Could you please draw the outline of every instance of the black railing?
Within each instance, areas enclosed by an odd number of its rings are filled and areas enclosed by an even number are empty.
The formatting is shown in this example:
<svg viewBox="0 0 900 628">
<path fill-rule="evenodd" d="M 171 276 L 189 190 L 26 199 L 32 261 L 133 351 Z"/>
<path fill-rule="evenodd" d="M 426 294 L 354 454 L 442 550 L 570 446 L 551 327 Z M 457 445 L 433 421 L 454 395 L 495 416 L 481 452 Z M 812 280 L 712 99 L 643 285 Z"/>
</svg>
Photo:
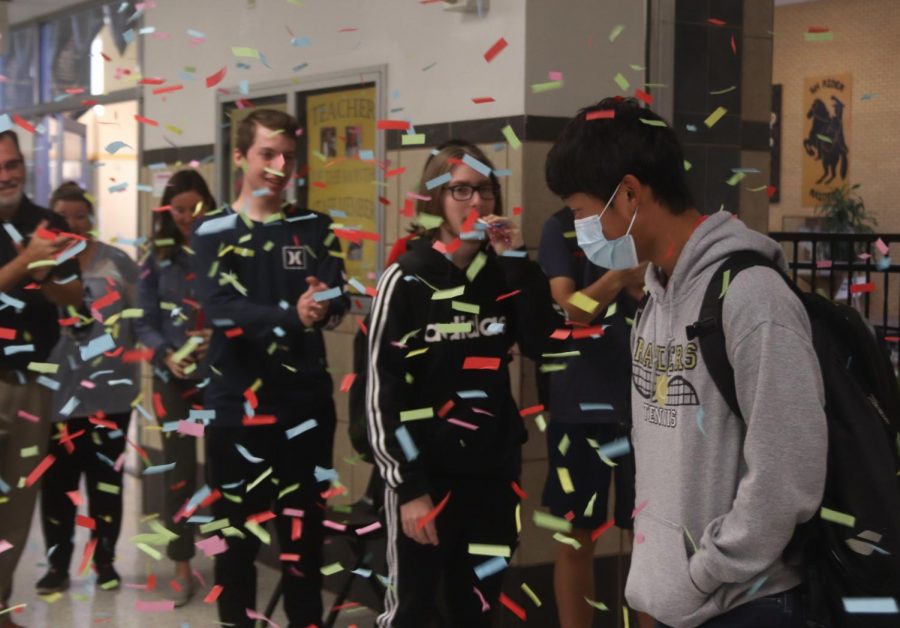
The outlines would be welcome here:
<svg viewBox="0 0 900 628">
<path fill-rule="evenodd" d="M 900 334 L 900 265 L 893 263 L 890 258 L 891 244 L 900 252 L 900 234 L 854 234 L 799 232 L 773 232 L 768 235 L 784 246 L 793 281 L 803 287 L 806 282 L 810 291 L 822 290 L 831 298 L 837 298 L 858 309 L 869 320 L 881 337 L 895 345 Z M 839 289 L 846 279 L 847 285 L 846 293 Z M 876 244 L 880 238 L 884 246 Z M 898 295 L 891 299 L 893 290 Z"/>
</svg>

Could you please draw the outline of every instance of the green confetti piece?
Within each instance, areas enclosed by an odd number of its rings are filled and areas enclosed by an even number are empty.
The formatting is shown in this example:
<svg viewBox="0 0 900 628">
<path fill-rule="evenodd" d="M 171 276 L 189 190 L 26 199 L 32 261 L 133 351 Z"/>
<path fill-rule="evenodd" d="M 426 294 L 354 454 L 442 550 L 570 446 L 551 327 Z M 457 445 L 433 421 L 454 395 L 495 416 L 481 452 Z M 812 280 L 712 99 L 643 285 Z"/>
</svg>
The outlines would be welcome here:
<svg viewBox="0 0 900 628">
<path fill-rule="evenodd" d="M 201 525 L 199 529 L 200 533 L 205 535 L 206 534 L 224 529 L 229 526 L 228 519 L 221 519 L 210 522 Z"/>
<path fill-rule="evenodd" d="M 283 177 L 285 176 L 283 171 L 271 168 L 265 167 L 264 168 L 265 172 L 276 176 Z"/>
<path fill-rule="evenodd" d="M 727 292 L 730 285 L 731 272 L 730 268 L 723 273 L 722 284 L 721 292 L 719 296 L 720 299 L 724 297 Z"/>
<path fill-rule="evenodd" d="M 545 432 L 547 425 L 546 420 L 542 414 L 535 415 L 535 423 L 538 428 L 540 432 Z"/>
<path fill-rule="evenodd" d="M 742 172 L 737 172 L 730 177 L 726 181 L 727 185 L 731 186 L 735 186 L 741 182 L 746 176 L 746 173 Z"/>
<path fill-rule="evenodd" d="M 161 552 L 150 546 L 144 543 L 135 543 L 135 546 L 155 560 L 161 560 L 163 556 Z"/>
<path fill-rule="evenodd" d="M 108 493 L 108 494 L 117 495 L 121 493 L 121 487 L 111 484 L 103 482 L 97 482 L 97 489 L 100 491 Z"/>
<path fill-rule="evenodd" d="M 433 408 L 429 407 L 403 411 L 400 412 L 400 418 L 401 422 L 429 419 L 434 417 L 434 413 Z"/>
<path fill-rule="evenodd" d="M 124 310 L 120 313 L 122 319 L 134 319 L 141 318 L 145 311 L 141 308 L 129 308 Z"/>
<path fill-rule="evenodd" d="M 623 91 L 629 91 L 630 87 L 630 83 L 624 75 L 620 73 L 617 73 L 614 80 L 619 87 Z"/>
<path fill-rule="evenodd" d="M 585 601 L 591 606 L 596 609 L 602 611 L 609 611 L 608 607 L 603 603 L 599 601 L 595 601 L 588 598 L 584 597 Z"/>
<path fill-rule="evenodd" d="M 557 467 L 557 473 L 560 484 L 565 494 L 571 494 L 575 492 L 575 490 L 569 470 L 565 467 Z"/>
<path fill-rule="evenodd" d="M 611 31 L 609 35 L 609 40 L 612 44 L 621 34 L 625 29 L 624 25 L 619 24 L 614 26 Z"/>
<path fill-rule="evenodd" d="M 465 322 L 463 323 L 437 323 L 435 326 L 438 332 L 442 334 L 471 333 L 472 331 L 472 322 Z"/>
<path fill-rule="evenodd" d="M 541 365 L 539 369 L 541 373 L 545 373 L 558 372 L 565 370 L 567 368 L 567 364 L 563 363 L 549 363 Z"/>
<path fill-rule="evenodd" d="M 564 434 L 564 435 L 560 442 L 558 446 L 558 450 L 562 456 L 566 456 L 566 455 L 571 443 L 568 434 Z"/>
<path fill-rule="evenodd" d="M 820 517 L 824 520 L 851 528 L 855 527 L 855 518 L 854 516 L 843 513 L 824 507 L 822 507 L 820 511 Z"/>
<path fill-rule="evenodd" d="M 705 119 L 704 123 L 706 127 L 711 128 L 727 113 L 727 109 L 723 107 L 719 106 Z"/>
<path fill-rule="evenodd" d="M 420 225 L 423 229 L 428 230 L 434 229 L 440 227 L 444 221 L 442 217 L 431 214 L 418 214 L 415 222 Z"/>
<path fill-rule="evenodd" d="M 634 71 L 643 71 L 647 68 L 644 66 L 637 64 L 629 64 L 629 68 L 633 70 Z"/>
<path fill-rule="evenodd" d="M 321 575 L 328 576 L 333 575 L 340 572 L 344 570 L 344 568 L 340 562 L 336 562 L 324 566 L 320 568 Z"/>
<path fill-rule="evenodd" d="M 451 308 L 456 311 L 478 315 L 480 312 L 480 306 L 477 305 L 459 301 L 451 301 Z"/>
<path fill-rule="evenodd" d="M 403 146 L 418 145 L 424 145 L 426 140 L 426 136 L 422 132 L 417 134 L 403 134 L 401 137 L 401 143 Z"/>
<path fill-rule="evenodd" d="M 552 538 L 556 541 L 570 546 L 577 551 L 582 545 L 579 541 L 573 538 L 559 532 L 557 532 L 552 535 Z"/>
<path fill-rule="evenodd" d="M 542 601 L 529 586 L 529 585 L 523 582 L 520 586 L 521 590 L 532 600 L 536 607 L 542 607 Z"/>
<path fill-rule="evenodd" d="M 531 89 L 533 94 L 543 93 L 551 90 L 561 89 L 563 85 L 563 81 L 548 81 L 550 82 L 536 83 L 531 85 Z"/>
<path fill-rule="evenodd" d="M 249 484 L 246 490 L 248 493 L 267 477 L 272 474 L 274 468 L 270 467 L 262 472 L 253 482 Z"/>
<path fill-rule="evenodd" d="M 689 160 L 684 160 L 683 163 L 685 171 L 686 172 L 690 170 L 691 170 L 692 166 L 691 162 L 687 161 Z"/>
<path fill-rule="evenodd" d="M 501 131 L 508 144 L 515 150 L 519 149 L 521 146 L 521 141 L 520 141 L 511 125 L 507 124 Z"/>
<path fill-rule="evenodd" d="M 470 555 L 487 556 L 510 558 L 512 553 L 510 547 L 505 545 L 484 544 L 470 543 L 468 546 L 468 552 Z"/>
<path fill-rule="evenodd" d="M 38 455 L 39 451 L 37 445 L 22 448 L 19 455 L 23 458 L 33 457 Z"/>
<path fill-rule="evenodd" d="M 432 300 L 446 300 L 455 298 L 463 295 L 465 291 L 465 286 L 463 285 L 452 288 L 435 291 L 432 295 Z"/>
<path fill-rule="evenodd" d="M 832 139 L 829 137 L 825 135 L 821 134 L 816 134 L 817 139 L 818 139 L 827 143 L 833 143 Z"/>
<path fill-rule="evenodd" d="M 253 48 L 247 47 L 232 47 L 232 52 L 233 56 L 237 57 L 252 58 L 259 60 L 260 59 L 260 55 L 259 51 Z"/>
<path fill-rule="evenodd" d="M 53 374 L 57 373 L 59 366 L 58 364 L 54 363 L 34 362 L 30 362 L 27 367 L 27 370 L 39 373 L 49 374 Z"/>
<path fill-rule="evenodd" d="M 469 265 L 469 266 L 466 270 L 466 276 L 469 281 L 473 282 L 477 276 L 484 267 L 487 261 L 487 256 L 484 252 L 480 251 L 479 252 Z"/>
<path fill-rule="evenodd" d="M 808 42 L 816 42 L 833 41 L 833 33 L 829 31 L 830 32 L 814 33 L 804 33 L 804 40 Z"/>
<path fill-rule="evenodd" d="M 110 590 L 114 589 L 118 587 L 120 583 L 118 579 L 113 579 L 99 585 L 101 589 L 106 590 Z"/>
<path fill-rule="evenodd" d="M 591 517 L 593 514 L 594 507 L 597 497 L 597 493 L 594 493 L 585 508 L 583 515 L 586 517 Z"/>
<path fill-rule="evenodd" d="M 428 347 L 417 349 L 416 349 L 409 352 L 409 353 L 404 357 L 409 358 L 424 354 L 428 351 Z"/>
<path fill-rule="evenodd" d="M 245 528 L 255 536 L 260 539 L 260 541 L 267 545 L 271 545 L 271 534 L 256 521 L 249 521 L 244 524 Z"/>
<path fill-rule="evenodd" d="M 550 353 L 545 353 L 541 354 L 541 358 L 552 359 L 556 359 L 572 357 L 577 357 L 581 355 L 581 351 L 577 350 L 562 352 Z"/>
<path fill-rule="evenodd" d="M 747 188 L 748 191 L 753 192 L 757 192 L 764 191 L 768 189 L 768 185 L 763 185 L 752 188 Z"/>
<path fill-rule="evenodd" d="M 572 529 L 572 523 L 563 518 L 538 510 L 533 511 L 533 521 L 536 526 L 545 529 L 557 532 L 570 533 Z"/>
<path fill-rule="evenodd" d="M 609 306 L 604 316 L 604 318 L 609 318 L 615 315 L 617 311 L 617 304 L 614 300 Z"/>
<path fill-rule="evenodd" d="M 300 489 L 300 483 L 297 483 L 284 488 L 280 491 L 278 495 L 278 499 L 282 498 L 286 495 Z"/>
<path fill-rule="evenodd" d="M 660 127 L 667 127 L 668 125 L 662 120 L 653 119 L 645 118 L 638 118 L 642 123 L 649 126 Z"/>
</svg>

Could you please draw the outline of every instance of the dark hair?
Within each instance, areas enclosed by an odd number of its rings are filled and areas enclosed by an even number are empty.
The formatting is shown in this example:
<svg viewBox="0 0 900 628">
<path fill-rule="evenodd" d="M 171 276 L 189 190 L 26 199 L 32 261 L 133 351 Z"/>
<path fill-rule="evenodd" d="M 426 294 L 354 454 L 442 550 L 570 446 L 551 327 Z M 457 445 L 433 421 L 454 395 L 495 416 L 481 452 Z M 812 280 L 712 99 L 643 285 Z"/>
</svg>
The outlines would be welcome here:
<svg viewBox="0 0 900 628">
<path fill-rule="evenodd" d="M 19 141 L 18 135 L 15 130 L 7 129 L 7 130 L 0 132 L 0 141 L 4 138 L 10 138 L 17 150 L 20 156 L 22 155 L 20 146 Z"/>
<path fill-rule="evenodd" d="M 502 196 L 499 181 L 493 171 L 494 167 L 492 163 L 478 147 L 468 141 L 459 139 L 451 139 L 438 146 L 433 154 L 427 159 L 420 181 L 418 195 L 430 197 L 429 201 L 417 200 L 417 213 L 444 217 L 442 192 L 446 188 L 446 184 L 431 190 L 427 190 L 426 183 L 432 179 L 449 172 L 466 154 L 482 163 L 491 169 L 489 179 L 495 191 L 494 213 L 498 215 L 502 214 Z M 419 226 L 414 226 L 411 232 L 423 236 L 433 237 L 437 229 L 426 230 Z"/>
<path fill-rule="evenodd" d="M 650 187 L 656 199 L 675 215 L 693 207 L 694 202 L 686 180 L 683 151 L 675 132 L 658 114 L 640 105 L 635 98 L 614 97 L 605 99 L 594 105 L 583 109 L 569 121 L 548 155 L 545 167 L 546 183 L 552 192 L 563 199 L 576 193 L 584 193 L 606 202 L 625 175 L 630 174 Z M 612 117 L 588 118 L 593 112 L 612 111 Z"/>
<path fill-rule="evenodd" d="M 49 201 L 49 206 L 52 211 L 57 202 L 63 201 L 76 202 L 81 202 L 85 204 L 92 216 L 94 212 L 94 206 L 86 192 L 77 182 L 72 181 L 68 181 L 61 184 L 52 194 Z"/>
<path fill-rule="evenodd" d="M 246 156 L 255 139 L 257 125 L 261 126 L 272 131 L 282 131 L 285 136 L 296 142 L 298 123 L 294 117 L 284 112 L 271 109 L 258 109 L 242 120 L 238 126 L 236 136 L 236 148 L 242 156 Z"/>
<path fill-rule="evenodd" d="M 216 203 L 203 177 L 196 171 L 192 169 L 183 169 L 172 175 L 167 184 L 161 200 L 161 207 L 169 206 L 175 197 L 185 192 L 194 191 L 200 195 L 206 211 L 210 211 L 216 207 Z M 154 212 L 154 239 L 171 239 L 175 241 L 175 246 L 155 246 L 156 255 L 158 259 L 169 259 L 185 244 L 185 240 L 169 211 Z"/>
</svg>

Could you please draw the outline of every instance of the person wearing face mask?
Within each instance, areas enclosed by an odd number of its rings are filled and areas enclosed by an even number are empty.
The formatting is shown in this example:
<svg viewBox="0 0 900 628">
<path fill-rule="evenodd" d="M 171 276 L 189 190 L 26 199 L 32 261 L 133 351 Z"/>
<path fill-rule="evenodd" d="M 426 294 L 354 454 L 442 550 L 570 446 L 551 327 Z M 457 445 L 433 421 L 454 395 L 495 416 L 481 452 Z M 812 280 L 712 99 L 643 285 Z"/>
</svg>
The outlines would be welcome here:
<svg viewBox="0 0 900 628">
<path fill-rule="evenodd" d="M 547 157 L 546 178 L 549 188 L 571 207 L 580 226 L 578 238 L 589 260 L 618 269 L 650 261 L 645 278 L 649 293 L 631 336 L 633 441 L 636 463 L 635 541 L 626 588 L 629 607 L 651 614 L 660 626 L 726 628 L 777 626 L 796 628 L 804 625 L 800 591 L 803 574 L 793 538 L 797 526 L 816 515 L 824 491 L 827 441 L 822 375 L 811 339 L 810 322 L 803 304 L 771 267 L 750 267 L 722 288 L 722 326 L 742 417 L 733 412 L 708 372 L 694 330 L 708 284 L 719 266 L 734 253 L 754 250 L 786 269 L 781 246 L 722 211 L 705 217 L 695 207 L 686 181 L 683 152 L 674 132 L 659 116 L 632 99 L 610 98 L 580 111 L 569 123 Z"/>
<path fill-rule="evenodd" d="M 229 522 L 222 536 L 228 550 L 215 555 L 215 584 L 223 586 L 217 600 L 220 621 L 247 628 L 255 624 L 246 611 L 256 608 L 256 576 L 254 560 L 266 532 L 259 526 L 273 516 L 280 549 L 285 610 L 291 626 L 321 626 L 322 553 L 324 504 L 327 493 L 319 479 L 331 476 L 335 414 L 332 379 L 327 366 L 323 330 L 337 326 L 350 304 L 344 289 L 343 264 L 339 241 L 327 216 L 284 202 L 283 193 L 295 174 L 298 124 L 292 116 L 275 110 L 256 109 L 239 123 L 233 160 L 243 171 L 241 193 L 231 208 L 206 215 L 191 239 L 200 302 L 213 329 L 209 355 L 211 373 L 204 397 L 205 406 L 215 414 L 205 430 L 208 485 L 218 494 L 210 499 L 213 518 Z"/>
<path fill-rule="evenodd" d="M 368 435 L 379 471 L 386 483 L 385 500 L 390 586 L 385 597 L 385 611 L 376 619 L 379 627 L 403 628 L 425 626 L 434 618 L 438 586 L 443 584 L 450 626 L 489 626 L 497 608 L 506 559 L 469 553 L 473 543 L 496 546 L 509 560 L 517 545 L 516 514 L 520 497 L 521 447 L 527 435 L 512 394 L 508 370 L 511 347 L 517 343 L 522 353 L 538 359 L 552 330 L 553 316 L 547 280 L 526 253 L 518 226 L 502 213 L 501 190 L 491 164 L 481 150 L 466 141 L 451 141 L 435 151 L 424 167 L 419 192 L 418 230 L 406 253 L 380 277 L 369 329 L 370 365 L 367 386 Z"/>
<path fill-rule="evenodd" d="M 602 460 L 593 448 L 626 436 L 632 420 L 628 392 L 630 384 L 629 323 L 641 297 L 646 264 L 615 270 L 602 268 L 586 258 L 588 244 L 596 240 L 583 226 L 589 218 L 575 222 L 571 208 L 562 208 L 544 223 L 539 250 L 539 263 L 549 279 L 554 302 L 563 315 L 557 326 L 569 329 L 570 334 L 553 352 L 575 354 L 557 362 L 566 368 L 547 373 L 549 421 L 547 428 L 548 471 L 542 501 L 554 516 L 569 519 L 574 527 L 569 534 L 579 545 L 559 544 L 554 567 L 554 586 L 561 628 L 588 628 L 591 624 L 594 610 L 584 599 L 596 599 L 594 583 L 594 531 L 606 522 L 611 480 L 615 481 L 614 521 L 620 529 L 632 530 L 631 513 L 634 507 L 634 464 L 632 454 L 618 456 L 614 468 Z M 589 312 L 573 303 L 576 291 L 594 300 Z M 583 333 L 590 327 L 603 329 L 603 333 Z M 639 615 L 642 628 L 652 619 Z"/>
<path fill-rule="evenodd" d="M 165 414 L 158 417 L 163 424 L 172 427 L 189 418 L 192 407 L 202 405 L 202 382 L 208 374 L 206 359 L 211 333 L 210 325 L 198 301 L 196 277 L 190 266 L 191 251 L 187 246 L 194 225 L 205 213 L 214 209 L 216 204 L 203 177 L 196 170 L 186 169 L 174 173 L 167 183 L 158 209 L 154 213 L 154 232 L 151 248 L 143 261 L 139 290 L 139 302 L 144 314 L 138 322 L 138 337 L 143 345 L 153 350 L 153 391 L 159 395 Z M 190 562 L 195 552 L 193 528 L 187 522 L 191 515 L 184 508 L 197 489 L 197 437 L 164 427 L 161 437 L 165 464 L 175 464 L 174 468 L 164 474 L 164 493 L 161 514 L 165 526 L 177 536 L 167 544 L 167 555 L 175 564 L 175 586 L 171 592 L 177 608 L 186 604 L 194 594 L 195 584 Z M 193 352 L 182 357 L 177 353 L 191 337 L 201 341 Z"/>
<path fill-rule="evenodd" d="M 122 466 L 132 403 L 140 389 L 138 360 L 128 360 L 135 346 L 134 318 L 125 316 L 126 311 L 137 307 L 138 266 L 124 251 L 96 240 L 93 231 L 93 203 L 77 183 L 65 183 L 51 197 L 51 209 L 67 221 L 71 232 L 81 238 L 76 257 L 81 270 L 87 316 L 74 327 L 66 327 L 48 361 L 59 366 L 55 378 L 59 386 L 54 392 L 51 410 L 54 424 L 47 451 L 56 460 L 44 474 L 41 495 L 41 522 L 47 553 L 48 571 L 36 584 L 38 593 L 44 595 L 66 590 L 69 586 L 69 570 L 74 550 L 75 519 L 80 500 L 76 498 L 82 473 L 85 478 L 89 516 L 92 521 L 93 563 L 99 587 L 107 591 L 119 588 L 120 578 L 113 565 L 122 517 Z M 93 351 L 92 346 L 108 342 L 103 352 Z"/>
<path fill-rule="evenodd" d="M 9 543 L 9 548 L 0 553 L 0 610 L 6 609 L 10 601 L 14 573 L 27 539 L 40 483 L 38 478 L 18 486 L 18 477 L 28 477 L 45 456 L 50 426 L 50 405 L 53 383 L 27 367 L 33 362 L 45 362 L 60 336 L 59 308 L 82 304 L 83 292 L 78 264 L 67 250 L 77 244 L 64 219 L 45 208 L 35 205 L 24 193 L 26 168 L 16 131 L 0 131 L 0 245 L 0 347 L 0 477 L 4 481 L 0 485 L 0 538 Z M 11 612 L 5 612 L 0 617 L 0 627 L 15 627 Z M 23 450 L 34 450 L 34 456 L 21 456 Z"/>
</svg>

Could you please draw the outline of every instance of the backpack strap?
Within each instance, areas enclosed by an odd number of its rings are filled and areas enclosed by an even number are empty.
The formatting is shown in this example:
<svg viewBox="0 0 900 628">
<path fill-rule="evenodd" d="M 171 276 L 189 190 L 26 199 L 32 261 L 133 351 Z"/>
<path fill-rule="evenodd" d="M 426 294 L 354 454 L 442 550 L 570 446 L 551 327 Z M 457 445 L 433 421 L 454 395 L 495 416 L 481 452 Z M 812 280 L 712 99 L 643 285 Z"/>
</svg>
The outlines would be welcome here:
<svg viewBox="0 0 900 628">
<path fill-rule="evenodd" d="M 700 350 L 709 375 L 724 398 L 732 412 L 743 419 L 737 398 L 734 372 L 727 355 L 724 329 L 722 323 L 724 295 L 722 289 L 727 272 L 729 286 L 741 271 L 754 266 L 764 266 L 776 270 L 791 286 L 792 284 L 774 262 L 757 251 L 738 251 L 731 255 L 717 268 L 708 285 L 703 300 L 698 321 L 686 327 L 687 339 L 699 339 Z"/>
</svg>

